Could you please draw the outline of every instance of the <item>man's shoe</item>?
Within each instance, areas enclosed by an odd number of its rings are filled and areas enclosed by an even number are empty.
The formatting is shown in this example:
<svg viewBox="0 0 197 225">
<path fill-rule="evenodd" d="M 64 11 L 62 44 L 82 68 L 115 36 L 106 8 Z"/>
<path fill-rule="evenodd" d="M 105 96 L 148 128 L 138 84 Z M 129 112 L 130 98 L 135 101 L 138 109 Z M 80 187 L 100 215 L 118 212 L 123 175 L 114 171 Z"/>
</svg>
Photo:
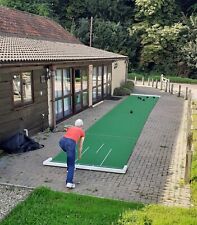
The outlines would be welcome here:
<svg viewBox="0 0 197 225">
<path fill-rule="evenodd" d="M 67 182 L 66 187 L 70 189 L 74 189 L 75 188 L 75 184 L 73 183 L 68 183 Z"/>
</svg>

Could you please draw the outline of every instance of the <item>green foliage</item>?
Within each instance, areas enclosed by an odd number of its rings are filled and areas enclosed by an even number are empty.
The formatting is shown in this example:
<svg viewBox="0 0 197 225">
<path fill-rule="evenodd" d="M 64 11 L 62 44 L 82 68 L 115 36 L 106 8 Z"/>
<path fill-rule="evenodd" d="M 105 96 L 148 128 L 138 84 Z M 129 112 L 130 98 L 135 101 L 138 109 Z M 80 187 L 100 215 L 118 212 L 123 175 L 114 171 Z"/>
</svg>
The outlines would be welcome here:
<svg viewBox="0 0 197 225">
<path fill-rule="evenodd" d="M 78 37 L 84 44 L 89 45 L 90 16 L 93 16 L 93 37 L 92 46 L 98 48 L 129 56 L 129 70 L 136 68 L 146 72 L 153 71 L 164 73 L 173 73 L 179 76 L 197 78 L 196 59 L 196 47 L 197 43 L 196 36 L 196 20 L 197 4 L 195 0 L 103 0 L 77 0 L 73 1 L 69 0 L 14 0 L 0 0 L 0 5 L 11 7 L 21 10 L 26 11 L 40 15 L 49 17 L 58 22 L 65 28 Z"/>
<path fill-rule="evenodd" d="M 74 1 L 68 1 L 67 5 L 66 10 L 67 19 L 70 20 L 70 24 L 71 24 L 73 19 L 74 20 L 76 24 L 80 19 L 85 18 L 89 18 L 92 16 L 95 18 L 99 18 L 103 20 L 110 21 L 117 23 L 120 22 L 121 24 L 126 23 L 131 23 L 131 19 L 133 15 L 134 5 L 133 0 L 118 0 L 120 1 L 114 0 L 86 0 L 84 1 L 76 0 Z"/>
<path fill-rule="evenodd" d="M 131 81 L 127 81 L 123 83 L 122 83 L 120 87 L 114 89 L 114 91 L 113 95 L 116 96 L 123 96 L 130 95 L 132 92 L 134 87 L 134 83 Z"/>
<path fill-rule="evenodd" d="M 181 16 L 180 11 L 180 7 L 175 4 L 175 1 L 167 0 L 169 1 L 159 0 L 161 1 L 143 0 L 136 0 L 137 10 L 136 17 L 140 23 L 135 24 L 132 28 L 133 33 L 137 32 L 141 38 L 141 47 L 138 52 L 139 66 L 142 70 L 149 71 L 153 70 L 157 71 L 161 71 L 165 73 L 174 72 L 172 73 L 179 74 L 183 72 L 180 71 L 179 64 L 182 60 L 182 54 L 180 50 L 182 46 L 186 43 L 187 37 L 188 32 L 186 27 L 183 23 L 179 22 Z M 166 11 L 168 12 L 166 15 Z"/>
<path fill-rule="evenodd" d="M 173 207 L 167 207 L 156 205 L 149 205 L 145 206 L 142 204 L 104 199 L 86 196 L 82 196 L 77 194 L 56 192 L 52 191 L 47 188 L 38 188 L 32 192 L 28 198 L 23 202 L 17 205 L 5 219 L 1 221 L 1 225 L 41 225 L 56 225 L 69 224 L 76 225 L 81 224 L 88 225 L 92 224 L 97 225 L 107 225 L 111 224 L 124 225 L 169 225 L 173 224 L 182 225 L 195 225 L 197 216 L 197 208 L 189 208 L 189 209 Z"/>
<path fill-rule="evenodd" d="M 123 83 L 122 82 L 121 87 L 128 88 L 131 92 L 133 90 L 134 86 L 134 82 L 132 81 L 127 81 Z"/>
<path fill-rule="evenodd" d="M 174 23 L 174 22 L 178 22 L 180 14 L 180 10 L 178 6 L 175 4 L 175 0 L 135 0 L 137 13 L 136 14 L 136 19 L 141 20 L 146 20 L 150 23 L 148 24 L 155 24 L 157 23 L 161 25 L 170 25 Z"/>
<path fill-rule="evenodd" d="M 182 225 L 186 225 L 190 224 L 191 225 L 195 225 L 196 223 L 197 214 L 197 210 L 196 208 L 190 209 L 179 208 L 173 207 L 175 208 L 155 205 L 151 205 L 143 208 L 139 210 L 130 210 L 123 213 L 120 218 L 118 222 L 118 225 L 175 225 L 173 224 Z"/>
<path fill-rule="evenodd" d="M 193 13 L 197 13 L 197 5 L 196 0 L 177 0 L 177 4 L 179 4 L 182 10 L 185 14 L 191 15 Z"/>
<path fill-rule="evenodd" d="M 191 15 L 193 16 L 190 16 L 189 20 L 185 21 L 187 22 L 187 26 L 188 34 L 187 43 L 183 46 L 182 51 L 184 57 L 185 63 L 186 61 L 187 66 L 190 70 L 192 73 L 194 78 L 197 78 L 197 16 L 195 15 Z"/>
<path fill-rule="evenodd" d="M 192 15 L 193 14 L 197 14 L 197 3 L 195 3 L 189 7 L 187 11 L 188 13 Z M 196 0 L 194 0 L 194 1 L 195 1 Z"/>
<path fill-rule="evenodd" d="M 141 55 L 140 66 L 152 69 L 150 64 L 154 65 L 154 69 L 157 70 L 163 70 L 164 73 L 169 73 L 170 71 L 176 73 L 177 73 L 177 66 L 176 66 L 180 59 L 179 54 L 179 48 L 176 46 L 180 46 L 185 42 L 184 37 L 184 33 L 186 33 L 186 29 L 185 26 L 180 23 L 177 23 L 171 26 L 166 26 L 162 27 L 157 24 L 153 25 L 153 26 L 146 29 L 146 33 L 142 37 L 143 39 L 141 43 L 142 43 L 144 47 L 141 52 Z"/>
<path fill-rule="evenodd" d="M 1 5 L 13 8 L 20 10 L 29 12 L 35 14 L 52 18 L 52 19 L 58 21 L 56 22 L 61 22 L 62 20 L 62 13 L 65 9 L 65 2 L 62 0 L 19 0 L 11 1 L 13 0 L 0 0 L 0 5 Z"/>
<path fill-rule="evenodd" d="M 132 94 L 131 93 L 131 92 L 128 88 L 122 87 L 118 87 L 114 89 L 113 95 L 116 96 L 124 96 Z"/>
<path fill-rule="evenodd" d="M 183 51 L 185 55 L 185 59 L 189 68 L 194 71 L 196 72 L 196 76 L 195 77 L 193 77 L 197 79 L 197 37 L 196 39 L 187 43 L 186 44 L 183 49 Z"/>
<path fill-rule="evenodd" d="M 121 201 L 110 200 L 86 196 L 76 195 L 78 194 L 55 192 L 50 190 L 46 188 L 39 188 L 32 193 L 27 200 L 21 203 L 11 212 L 9 216 L 4 219 L 1 223 L 1 225 L 62 225 L 66 224 L 71 225 L 107 225 L 117 221 L 119 214 L 122 214 L 125 210 L 129 210 L 138 209 L 144 206 L 141 204 L 133 203 L 129 203 Z"/>
<path fill-rule="evenodd" d="M 90 36 L 89 27 L 90 26 L 89 21 L 87 18 L 83 18 L 79 20 L 78 25 L 77 27 L 77 25 L 73 23 L 72 26 L 72 33 L 78 38 L 79 38 L 80 41 L 87 45 L 89 45 Z"/>
<path fill-rule="evenodd" d="M 93 32 L 92 43 L 93 47 L 99 48 L 121 54 L 129 56 L 132 60 L 132 64 L 136 63 L 135 62 L 135 50 L 137 41 L 138 41 L 136 36 L 133 36 L 131 39 L 128 29 L 120 24 L 121 23 L 117 23 L 109 21 L 105 21 L 102 19 L 97 19 L 97 18 L 93 20 Z M 72 31 L 75 35 L 77 37 L 84 43 L 89 46 L 90 33 L 89 32 L 90 20 L 86 18 L 83 18 L 79 20 L 78 25 L 76 24 L 72 27 Z"/>
</svg>

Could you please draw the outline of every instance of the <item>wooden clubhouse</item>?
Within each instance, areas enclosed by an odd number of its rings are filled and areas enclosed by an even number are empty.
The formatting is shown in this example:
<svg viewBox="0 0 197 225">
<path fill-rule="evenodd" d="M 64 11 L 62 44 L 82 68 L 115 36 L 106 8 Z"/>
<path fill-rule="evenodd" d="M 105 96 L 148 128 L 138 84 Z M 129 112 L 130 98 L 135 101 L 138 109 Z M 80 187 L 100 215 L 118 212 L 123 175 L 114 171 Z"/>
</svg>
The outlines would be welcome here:
<svg viewBox="0 0 197 225">
<path fill-rule="evenodd" d="M 4 7 L 0 7 L 0 107 L 0 142 L 6 138 L 16 133 L 28 129 L 30 135 L 45 129 L 48 127 L 55 128 L 57 123 L 95 104 L 113 94 L 114 88 L 120 86 L 121 82 L 125 81 L 127 74 L 127 57 L 122 55 L 86 46 L 68 32 L 58 24 L 50 19 L 21 11 Z"/>
</svg>

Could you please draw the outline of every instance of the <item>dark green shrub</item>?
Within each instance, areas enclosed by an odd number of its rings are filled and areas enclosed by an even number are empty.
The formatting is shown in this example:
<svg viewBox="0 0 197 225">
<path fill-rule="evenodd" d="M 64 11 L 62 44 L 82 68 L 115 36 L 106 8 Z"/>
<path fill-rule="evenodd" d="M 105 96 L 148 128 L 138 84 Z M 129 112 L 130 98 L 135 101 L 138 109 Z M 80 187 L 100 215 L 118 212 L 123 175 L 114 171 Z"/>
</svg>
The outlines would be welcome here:
<svg viewBox="0 0 197 225">
<path fill-rule="evenodd" d="M 130 95 L 131 94 L 131 90 L 127 89 L 129 88 L 121 87 L 117 87 L 119 88 L 115 88 L 113 94 L 115 96 L 123 96 Z"/>
<path fill-rule="evenodd" d="M 114 89 L 114 91 L 113 95 L 116 96 L 121 96 L 130 95 L 133 90 L 134 86 L 134 82 L 132 81 L 127 81 L 123 83 L 121 83 L 121 86 L 117 88 Z"/>
<path fill-rule="evenodd" d="M 134 87 L 134 82 L 132 81 L 126 81 L 126 82 L 121 84 L 121 88 L 122 87 L 126 88 L 132 91 Z"/>
</svg>

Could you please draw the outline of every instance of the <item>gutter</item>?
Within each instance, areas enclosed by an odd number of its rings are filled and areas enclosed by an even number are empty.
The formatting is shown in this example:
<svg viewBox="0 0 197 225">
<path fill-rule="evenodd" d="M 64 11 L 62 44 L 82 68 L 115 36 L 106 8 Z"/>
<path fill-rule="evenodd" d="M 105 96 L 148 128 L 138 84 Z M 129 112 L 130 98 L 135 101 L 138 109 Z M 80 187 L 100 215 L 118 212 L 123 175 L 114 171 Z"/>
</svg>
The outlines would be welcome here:
<svg viewBox="0 0 197 225">
<path fill-rule="evenodd" d="M 89 64 L 96 62 L 104 62 L 102 61 L 109 62 L 114 62 L 118 60 L 128 60 L 128 57 L 124 56 L 126 57 L 108 58 L 96 58 L 94 59 L 88 58 L 68 60 L 57 60 L 37 61 L 28 61 L 30 62 L 24 61 L 20 62 L 22 61 L 16 62 L 18 61 L 12 61 L 0 63 L 0 68 L 7 67 L 16 67 L 33 66 L 39 66 L 55 64 L 76 64 L 80 62 L 87 62 Z"/>
</svg>

